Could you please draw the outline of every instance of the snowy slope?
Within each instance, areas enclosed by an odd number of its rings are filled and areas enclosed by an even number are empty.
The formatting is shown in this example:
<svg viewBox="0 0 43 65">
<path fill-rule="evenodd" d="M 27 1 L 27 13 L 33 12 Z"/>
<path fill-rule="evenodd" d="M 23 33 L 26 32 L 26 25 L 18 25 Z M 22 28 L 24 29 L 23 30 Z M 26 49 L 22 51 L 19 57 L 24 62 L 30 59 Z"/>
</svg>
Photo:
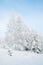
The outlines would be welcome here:
<svg viewBox="0 0 43 65">
<path fill-rule="evenodd" d="M 12 56 L 9 56 L 8 54 L 8 50 L 4 49 L 0 49 L 0 65 L 43 65 L 43 55 L 32 53 L 34 52 L 24 52 L 14 51 Z"/>
</svg>

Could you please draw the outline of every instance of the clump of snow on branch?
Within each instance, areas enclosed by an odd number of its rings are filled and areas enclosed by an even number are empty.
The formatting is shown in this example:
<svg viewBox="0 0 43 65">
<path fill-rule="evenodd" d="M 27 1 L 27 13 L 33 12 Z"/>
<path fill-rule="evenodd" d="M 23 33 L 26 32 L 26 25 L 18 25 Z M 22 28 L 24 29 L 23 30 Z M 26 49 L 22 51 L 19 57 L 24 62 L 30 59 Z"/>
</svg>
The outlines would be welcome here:
<svg viewBox="0 0 43 65">
<path fill-rule="evenodd" d="M 24 25 L 22 20 L 20 16 L 18 16 L 17 20 L 16 18 L 16 21 L 14 17 L 10 19 L 9 24 L 7 26 L 6 38 L 5 39 L 6 43 L 10 49 L 11 48 L 13 50 L 27 51 L 32 51 L 36 53 L 43 53 L 43 37 L 39 35 L 39 34 L 34 31 L 30 31 L 28 27 L 27 29 L 27 26 Z"/>
</svg>

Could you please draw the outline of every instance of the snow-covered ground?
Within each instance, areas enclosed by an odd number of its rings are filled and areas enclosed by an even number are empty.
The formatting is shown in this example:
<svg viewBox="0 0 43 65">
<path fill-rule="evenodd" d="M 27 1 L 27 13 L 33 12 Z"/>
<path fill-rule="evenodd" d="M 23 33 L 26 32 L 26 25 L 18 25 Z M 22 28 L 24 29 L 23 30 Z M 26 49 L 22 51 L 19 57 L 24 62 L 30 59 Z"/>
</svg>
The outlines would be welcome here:
<svg viewBox="0 0 43 65">
<path fill-rule="evenodd" d="M 7 49 L 0 49 L 0 65 L 43 65 L 43 54 L 36 54 L 32 52 L 28 52 L 18 51 L 12 51 L 12 56 L 10 56 Z"/>
</svg>

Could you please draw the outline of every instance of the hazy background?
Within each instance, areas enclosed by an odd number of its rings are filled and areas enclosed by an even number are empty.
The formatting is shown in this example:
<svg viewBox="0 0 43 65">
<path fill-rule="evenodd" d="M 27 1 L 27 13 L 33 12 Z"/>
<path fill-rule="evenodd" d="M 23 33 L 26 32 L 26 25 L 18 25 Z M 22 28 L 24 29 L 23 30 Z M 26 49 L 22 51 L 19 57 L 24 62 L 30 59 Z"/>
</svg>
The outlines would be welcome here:
<svg viewBox="0 0 43 65">
<path fill-rule="evenodd" d="M 38 32 L 42 34 L 43 32 L 43 0 L 0 0 L 0 38 L 3 38 L 5 35 L 4 31 L 5 33 L 6 31 L 6 25 L 9 21 L 10 18 L 13 13 L 18 16 L 19 15 L 23 17 L 23 21 L 25 25 L 26 24 L 30 29 L 33 29 Z"/>
</svg>

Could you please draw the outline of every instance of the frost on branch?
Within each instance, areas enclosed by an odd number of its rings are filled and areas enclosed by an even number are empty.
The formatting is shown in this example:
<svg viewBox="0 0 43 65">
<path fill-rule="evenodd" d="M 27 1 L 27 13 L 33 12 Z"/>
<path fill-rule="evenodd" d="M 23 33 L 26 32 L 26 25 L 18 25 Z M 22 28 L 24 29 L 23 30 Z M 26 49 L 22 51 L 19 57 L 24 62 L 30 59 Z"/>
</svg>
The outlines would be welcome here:
<svg viewBox="0 0 43 65">
<path fill-rule="evenodd" d="M 43 45 L 42 47 L 43 43 L 43 37 L 40 36 L 40 35 L 33 31 L 30 31 L 24 24 L 23 26 L 23 22 L 20 16 L 16 19 L 18 20 L 16 20 L 13 18 L 12 18 L 7 26 L 6 38 L 6 42 L 9 47 L 10 48 L 14 50 L 27 51 L 32 51 L 36 53 L 42 53 L 43 49 Z"/>
</svg>

